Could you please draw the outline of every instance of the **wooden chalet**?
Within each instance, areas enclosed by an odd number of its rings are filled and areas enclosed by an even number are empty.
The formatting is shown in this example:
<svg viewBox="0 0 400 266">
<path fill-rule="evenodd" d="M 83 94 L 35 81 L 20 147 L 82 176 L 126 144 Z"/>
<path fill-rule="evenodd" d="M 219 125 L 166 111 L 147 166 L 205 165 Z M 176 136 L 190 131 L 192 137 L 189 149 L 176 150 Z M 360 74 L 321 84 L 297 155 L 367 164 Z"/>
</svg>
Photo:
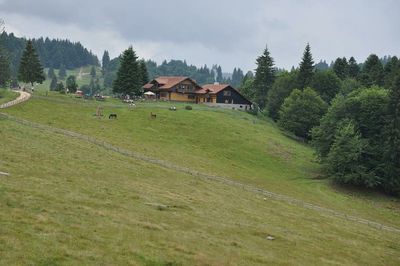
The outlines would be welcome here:
<svg viewBox="0 0 400 266">
<path fill-rule="evenodd" d="M 196 102 L 196 91 L 202 88 L 193 80 L 187 77 L 175 76 L 163 76 L 155 79 L 151 81 L 143 86 L 144 91 L 151 91 L 156 94 L 157 99 L 174 101 L 189 102 Z"/>
<path fill-rule="evenodd" d="M 229 84 L 208 84 L 201 87 L 196 82 L 196 81 L 187 77 L 167 76 L 162 76 L 153 80 L 143 86 L 144 91 L 150 91 L 156 94 L 157 99 L 183 102 L 202 103 L 227 107 L 233 107 L 243 109 L 251 109 L 252 103 Z"/>
</svg>

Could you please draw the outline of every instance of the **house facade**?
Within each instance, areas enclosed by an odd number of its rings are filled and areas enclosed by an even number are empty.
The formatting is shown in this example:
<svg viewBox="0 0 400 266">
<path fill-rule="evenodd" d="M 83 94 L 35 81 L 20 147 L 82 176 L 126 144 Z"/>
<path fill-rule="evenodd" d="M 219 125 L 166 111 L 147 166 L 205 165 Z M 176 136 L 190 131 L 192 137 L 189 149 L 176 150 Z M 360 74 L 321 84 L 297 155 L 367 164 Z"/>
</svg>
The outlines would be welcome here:
<svg viewBox="0 0 400 266">
<path fill-rule="evenodd" d="M 156 98 L 162 100 L 176 101 L 183 102 L 196 102 L 196 91 L 200 90 L 201 88 L 195 81 L 187 77 L 159 77 L 151 81 L 143 86 L 144 91 L 151 91 L 156 94 Z"/>
<path fill-rule="evenodd" d="M 234 88 L 228 84 L 208 84 L 200 87 L 195 81 L 187 77 L 171 77 L 167 76 L 165 77 L 159 77 L 151 81 L 143 86 L 144 91 L 150 91 L 156 94 L 156 98 L 162 100 L 176 101 L 180 102 L 201 103 L 216 106 L 237 108 L 240 109 L 251 109 L 252 103 L 242 95 Z"/>
</svg>

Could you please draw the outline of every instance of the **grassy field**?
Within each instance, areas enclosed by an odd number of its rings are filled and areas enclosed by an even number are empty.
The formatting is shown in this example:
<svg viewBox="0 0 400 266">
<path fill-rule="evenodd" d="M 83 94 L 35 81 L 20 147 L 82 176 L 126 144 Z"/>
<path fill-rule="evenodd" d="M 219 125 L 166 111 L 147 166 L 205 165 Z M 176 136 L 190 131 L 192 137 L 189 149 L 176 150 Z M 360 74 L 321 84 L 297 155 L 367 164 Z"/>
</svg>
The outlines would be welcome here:
<svg viewBox="0 0 400 266">
<path fill-rule="evenodd" d="M 8 102 L 17 98 L 19 94 L 18 93 L 13 91 L 9 89 L 4 89 L 0 88 L 0 104 L 2 104 Z"/>
<path fill-rule="evenodd" d="M 339 265 L 398 265 L 400 261 L 400 234 L 386 231 L 260 196 L 237 187 L 206 180 L 118 154 L 80 140 L 24 126 L 2 118 L 0 122 L 0 139 L 5 140 L 0 142 L 0 171 L 9 172 L 11 176 L 0 176 L 0 264 L 91 264 L 174 265 L 261 265 L 266 264 Z M 285 136 L 270 122 L 239 111 L 225 110 L 196 105 L 192 111 L 184 110 L 184 104 L 174 104 L 179 111 L 169 111 L 170 103 L 140 103 L 133 109 L 113 99 L 102 102 L 91 101 L 50 93 L 48 97 L 41 96 L 3 111 L 20 118 L 89 135 L 119 147 L 206 173 L 218 175 L 334 210 L 400 228 L 400 202 L 396 199 L 372 193 L 345 190 L 331 185 L 327 180 L 321 179 L 320 167 L 315 161 L 312 149 Z M 103 106 L 104 117 L 100 119 L 93 116 L 98 106 Z M 118 113 L 118 120 L 107 120 L 109 113 Z M 150 112 L 157 113 L 157 119 L 150 119 Z M 270 235 L 276 238 L 272 241 L 265 238 Z"/>
<path fill-rule="evenodd" d="M 79 87 L 83 85 L 89 85 L 91 80 L 90 71 L 92 66 L 88 66 L 84 67 L 70 70 L 67 70 L 67 77 L 71 75 L 75 76 L 76 78 L 77 83 Z M 41 84 L 37 84 L 35 85 L 35 89 L 36 89 L 43 92 L 44 91 L 49 90 L 51 79 L 47 79 Z M 100 84 L 103 84 L 103 80 L 100 67 L 96 67 L 96 78 L 100 78 L 99 79 Z M 58 76 L 59 69 L 55 69 L 55 74 Z M 65 86 L 65 80 L 58 80 L 58 82 L 63 82 Z M 48 71 L 48 68 L 47 67 L 44 71 L 47 75 Z"/>
</svg>

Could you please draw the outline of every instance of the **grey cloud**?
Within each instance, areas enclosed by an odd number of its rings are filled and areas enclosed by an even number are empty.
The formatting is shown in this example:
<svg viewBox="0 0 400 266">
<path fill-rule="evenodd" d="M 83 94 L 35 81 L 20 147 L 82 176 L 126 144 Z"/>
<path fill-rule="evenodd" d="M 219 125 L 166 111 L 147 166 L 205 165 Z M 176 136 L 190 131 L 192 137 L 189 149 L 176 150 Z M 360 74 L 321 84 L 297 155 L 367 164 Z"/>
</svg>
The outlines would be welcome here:
<svg viewBox="0 0 400 266">
<path fill-rule="evenodd" d="M 201 1 L 181 0 L 158 1 L 150 0 L 79 1 L 75 0 L 64 1 L 44 0 L 1 0 L 0 5 L 0 14 L 18 15 L 18 20 L 37 18 L 51 25 L 51 29 L 58 28 L 51 35 L 69 36 L 73 33 L 66 32 L 66 25 L 71 25 L 80 30 L 79 36 L 82 42 L 92 44 L 95 51 L 114 48 L 107 46 L 116 43 L 135 43 L 146 51 L 146 44 L 152 44 L 155 48 L 146 54 L 153 54 L 154 58 L 183 58 L 198 65 L 218 63 L 229 68 L 239 66 L 245 69 L 253 69 L 255 60 L 267 43 L 278 66 L 288 67 L 298 64 L 306 42 L 310 42 L 315 60 L 324 59 L 331 60 L 339 56 L 354 56 L 360 61 L 373 52 L 383 56 L 385 54 L 400 54 L 399 48 L 400 38 L 398 27 L 400 18 L 397 14 L 400 9 L 400 1 L 390 0 L 317 1 L 313 0 L 289 1 L 255 0 L 251 1 L 205 0 Z M 113 33 L 109 38 L 121 38 L 113 43 L 106 37 L 99 43 L 93 43 L 91 32 L 96 32 L 97 40 L 107 33 Z M 23 34 L 36 36 L 28 24 L 27 28 L 18 28 Z M 9 23 L 18 25 L 16 20 Z"/>
</svg>

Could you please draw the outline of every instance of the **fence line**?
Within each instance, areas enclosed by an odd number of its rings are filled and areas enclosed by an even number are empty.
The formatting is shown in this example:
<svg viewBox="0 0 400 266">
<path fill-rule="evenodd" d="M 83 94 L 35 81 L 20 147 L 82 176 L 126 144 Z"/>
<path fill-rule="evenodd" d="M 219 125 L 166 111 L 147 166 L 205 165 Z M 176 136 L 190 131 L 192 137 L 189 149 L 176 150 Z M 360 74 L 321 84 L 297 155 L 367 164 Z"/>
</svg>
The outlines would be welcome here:
<svg viewBox="0 0 400 266">
<path fill-rule="evenodd" d="M 4 113 L 0 113 L 0 118 L 7 119 L 23 125 L 49 132 L 56 133 L 86 141 L 93 144 L 120 154 L 129 157 L 144 161 L 148 163 L 155 164 L 162 167 L 205 179 L 218 182 L 227 185 L 241 188 L 246 191 L 260 195 L 279 201 L 288 203 L 302 208 L 314 210 L 319 213 L 340 218 L 351 221 L 367 225 L 376 229 L 383 230 L 391 232 L 400 233 L 400 229 L 395 227 L 389 226 L 376 222 L 343 213 L 313 204 L 284 195 L 273 192 L 233 180 L 229 178 L 202 172 L 185 167 L 180 166 L 166 161 L 150 157 L 140 153 L 118 147 L 106 142 L 87 135 L 85 135 L 75 132 L 37 123 L 18 118 Z"/>
</svg>

